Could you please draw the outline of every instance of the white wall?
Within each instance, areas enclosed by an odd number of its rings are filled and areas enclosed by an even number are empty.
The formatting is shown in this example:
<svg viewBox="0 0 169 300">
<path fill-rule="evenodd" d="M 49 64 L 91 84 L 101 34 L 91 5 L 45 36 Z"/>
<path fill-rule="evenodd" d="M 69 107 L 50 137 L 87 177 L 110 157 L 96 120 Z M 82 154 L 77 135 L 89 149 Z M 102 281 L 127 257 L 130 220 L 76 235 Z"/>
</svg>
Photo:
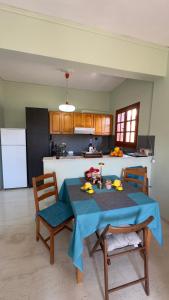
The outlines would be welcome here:
<svg viewBox="0 0 169 300">
<path fill-rule="evenodd" d="M 119 86 L 112 91 L 111 96 L 111 102 L 110 106 L 112 111 L 115 117 L 115 112 L 116 110 L 137 102 L 140 102 L 139 125 L 139 129 L 138 131 L 139 135 L 148 135 L 150 116 L 151 102 L 152 98 L 153 88 L 153 84 L 152 82 L 144 81 L 139 80 L 127 79 Z"/>
</svg>

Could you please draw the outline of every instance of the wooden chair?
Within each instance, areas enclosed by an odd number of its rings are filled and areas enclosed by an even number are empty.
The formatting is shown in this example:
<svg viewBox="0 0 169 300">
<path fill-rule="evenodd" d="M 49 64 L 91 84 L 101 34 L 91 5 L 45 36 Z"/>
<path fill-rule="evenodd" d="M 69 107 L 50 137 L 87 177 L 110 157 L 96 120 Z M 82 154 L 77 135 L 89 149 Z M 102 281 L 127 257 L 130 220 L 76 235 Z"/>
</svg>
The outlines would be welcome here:
<svg viewBox="0 0 169 300">
<path fill-rule="evenodd" d="M 35 201 L 36 213 L 36 240 L 39 241 L 39 237 L 50 252 L 50 263 L 54 265 L 54 236 L 65 228 L 72 231 L 68 224 L 73 218 L 71 207 L 67 204 L 60 201 L 58 201 L 58 191 L 56 177 L 55 172 L 51 173 L 32 178 L 34 197 Z M 48 198 L 54 195 L 55 203 L 46 208 L 40 210 L 39 206 L 39 202 Z M 49 233 L 49 236 L 46 238 L 43 237 L 40 232 L 40 222 L 45 226 Z M 47 182 L 43 183 L 46 178 Z M 48 240 L 50 242 L 48 245 Z"/>
<path fill-rule="evenodd" d="M 128 227 L 112 227 L 111 225 L 107 225 L 105 229 L 102 232 L 92 250 L 90 254 L 93 255 L 94 252 L 102 250 L 103 251 L 104 263 L 104 273 L 105 293 L 105 300 L 109 300 L 109 294 L 113 292 L 121 289 L 141 282 L 145 282 L 145 292 L 148 296 L 149 294 L 149 283 L 148 260 L 148 252 L 149 248 L 148 237 L 148 227 L 146 226 L 152 222 L 154 218 L 152 216 L 148 217 L 145 221 L 141 223 L 136 225 L 132 225 Z M 136 251 L 140 252 L 144 260 L 144 276 L 138 279 L 124 284 L 110 289 L 108 287 L 108 265 L 110 265 L 109 261 L 110 261 L 111 257 L 120 255 L 133 252 L 137 252 Z M 138 231 L 143 231 L 143 242 L 136 247 L 129 246 L 131 247 L 127 247 L 120 248 L 120 251 L 114 251 L 115 253 L 109 251 L 108 242 L 110 238 L 111 240 L 111 235 L 109 234 L 113 234 L 112 239 L 113 241 L 113 236 L 121 234 L 132 234 L 130 233 L 138 234 L 135 232 L 140 232 Z M 101 248 L 102 249 L 97 249 L 100 244 Z"/>
<path fill-rule="evenodd" d="M 134 183 L 137 186 L 141 188 L 139 189 L 147 195 L 148 195 L 148 182 L 147 171 L 147 167 L 135 167 L 131 168 L 126 168 L 122 170 L 122 173 L 123 181 L 128 182 Z"/>
</svg>

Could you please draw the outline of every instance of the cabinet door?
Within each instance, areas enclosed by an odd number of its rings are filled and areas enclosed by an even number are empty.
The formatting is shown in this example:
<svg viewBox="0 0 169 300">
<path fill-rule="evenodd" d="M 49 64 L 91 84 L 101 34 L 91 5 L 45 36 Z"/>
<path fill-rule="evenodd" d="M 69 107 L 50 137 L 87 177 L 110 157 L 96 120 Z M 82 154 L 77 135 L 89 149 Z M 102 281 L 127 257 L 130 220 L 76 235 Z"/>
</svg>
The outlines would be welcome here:
<svg viewBox="0 0 169 300">
<path fill-rule="evenodd" d="M 84 127 L 83 124 L 84 126 L 83 121 L 83 114 L 78 112 L 77 112 L 75 113 L 74 114 L 74 127 Z"/>
<path fill-rule="evenodd" d="M 50 122 L 50 134 L 60 134 L 61 132 L 61 113 L 59 112 L 49 112 Z"/>
<path fill-rule="evenodd" d="M 84 127 L 89 128 L 93 128 L 94 126 L 94 115 L 89 113 L 84 113 L 83 116 L 83 123 Z"/>
<path fill-rule="evenodd" d="M 72 134 L 74 132 L 73 119 L 74 119 L 73 117 L 73 113 L 65 113 L 67 112 L 63 113 L 65 112 L 61 113 L 61 133 L 64 134 Z"/>
<path fill-rule="evenodd" d="M 94 117 L 94 123 L 95 131 L 95 135 L 102 135 L 102 115 L 100 114 L 95 114 Z"/>
<path fill-rule="evenodd" d="M 102 115 L 102 135 L 111 135 L 112 133 L 112 116 L 110 115 Z"/>
</svg>

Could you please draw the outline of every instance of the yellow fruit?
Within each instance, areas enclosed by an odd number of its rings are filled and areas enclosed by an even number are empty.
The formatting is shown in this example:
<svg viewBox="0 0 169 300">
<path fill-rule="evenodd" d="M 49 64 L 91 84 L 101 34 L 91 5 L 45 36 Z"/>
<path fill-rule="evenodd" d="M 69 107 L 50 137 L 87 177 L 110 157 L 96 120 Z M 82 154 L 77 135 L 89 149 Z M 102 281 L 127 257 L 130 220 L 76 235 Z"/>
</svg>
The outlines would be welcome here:
<svg viewBox="0 0 169 300">
<path fill-rule="evenodd" d="M 85 191 L 89 189 L 92 189 L 92 184 L 89 182 L 88 182 L 84 183 L 84 184 L 81 188 L 81 190 Z"/>
<path fill-rule="evenodd" d="M 121 180 L 116 179 L 115 181 L 114 179 L 114 183 L 113 181 L 112 186 L 116 187 L 120 187 L 121 185 Z"/>
<path fill-rule="evenodd" d="M 92 184 L 90 182 L 86 182 L 84 185 L 85 188 L 87 189 L 92 188 Z"/>
<path fill-rule="evenodd" d="M 93 194 L 94 192 L 94 190 L 92 189 L 90 189 L 86 191 L 88 194 Z"/>
<path fill-rule="evenodd" d="M 120 148 L 119 147 L 115 147 L 114 150 L 115 152 L 119 152 L 120 150 Z"/>
<path fill-rule="evenodd" d="M 121 186 L 120 186 L 116 188 L 118 191 L 123 191 L 123 187 Z"/>
</svg>

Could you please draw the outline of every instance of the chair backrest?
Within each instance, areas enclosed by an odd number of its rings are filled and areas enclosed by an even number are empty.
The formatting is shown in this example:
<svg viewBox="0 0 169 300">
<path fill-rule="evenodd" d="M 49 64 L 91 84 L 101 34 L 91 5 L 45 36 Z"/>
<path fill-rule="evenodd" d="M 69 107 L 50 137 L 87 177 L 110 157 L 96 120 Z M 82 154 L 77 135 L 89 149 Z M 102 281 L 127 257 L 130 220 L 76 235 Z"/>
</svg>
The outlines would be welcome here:
<svg viewBox="0 0 169 300">
<path fill-rule="evenodd" d="M 35 202 L 36 212 L 40 211 L 39 210 L 39 202 L 48 198 L 48 197 L 55 196 L 55 199 L 57 199 L 58 193 L 57 183 L 56 176 L 55 172 L 51 173 L 50 173 L 42 175 L 35 177 L 32 178 L 33 189 Z M 46 178 L 47 182 L 43 182 Z"/>
<path fill-rule="evenodd" d="M 106 226 L 106 227 L 102 233 L 103 237 L 106 236 L 107 233 L 115 234 L 126 233 L 137 232 L 143 230 L 145 230 L 150 223 L 155 219 L 153 218 L 155 217 L 151 216 L 149 217 L 143 222 L 138 224 L 125 227 L 114 227 L 110 225 L 110 224 Z"/>
<path fill-rule="evenodd" d="M 123 169 L 122 175 L 123 173 L 123 180 L 127 182 L 129 182 L 136 183 L 141 189 L 144 193 L 148 195 L 148 182 L 147 171 L 147 167 L 138 167 L 134 168 L 127 168 Z"/>
</svg>

